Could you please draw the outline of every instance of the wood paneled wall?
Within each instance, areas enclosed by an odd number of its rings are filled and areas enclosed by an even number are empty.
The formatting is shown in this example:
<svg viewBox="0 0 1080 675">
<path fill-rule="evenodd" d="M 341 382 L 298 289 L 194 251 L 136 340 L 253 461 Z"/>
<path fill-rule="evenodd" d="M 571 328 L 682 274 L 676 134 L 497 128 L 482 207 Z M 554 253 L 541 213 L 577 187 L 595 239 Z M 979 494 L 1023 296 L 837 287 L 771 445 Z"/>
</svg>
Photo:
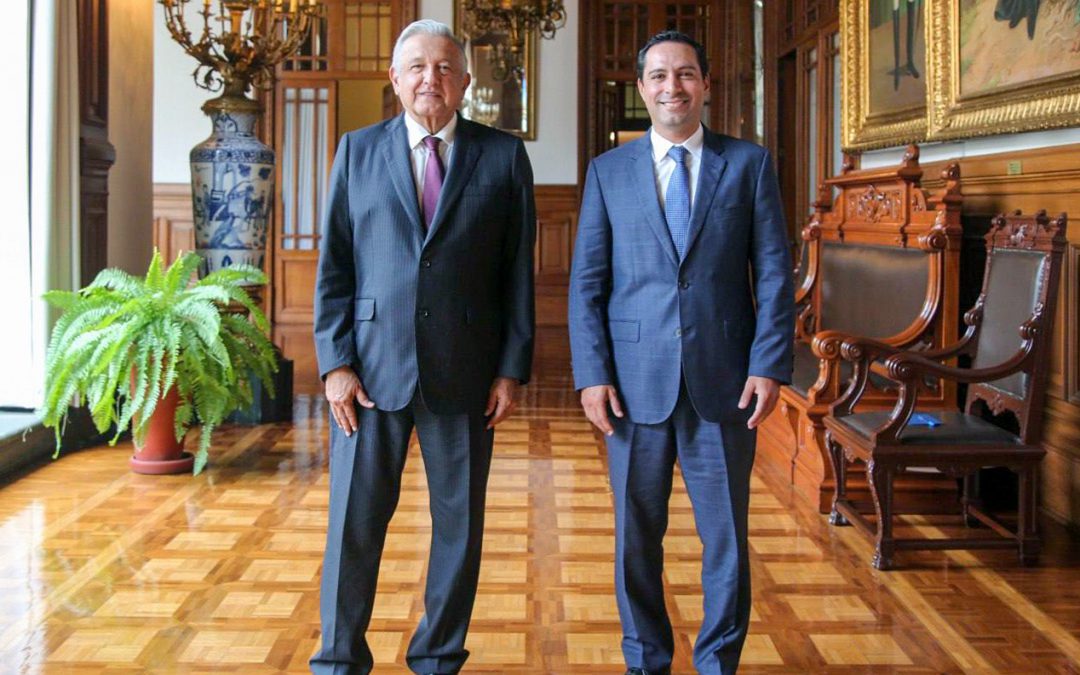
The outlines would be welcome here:
<svg viewBox="0 0 1080 675">
<path fill-rule="evenodd" d="M 576 234 L 579 203 L 577 187 L 573 185 L 545 185 L 536 187 L 537 221 L 537 240 L 535 252 L 537 323 L 543 326 L 567 326 L 567 293 L 573 244 Z"/>
<path fill-rule="evenodd" d="M 569 339 L 567 329 L 567 306 L 570 264 L 577 229 L 579 202 L 577 185 L 547 185 L 536 187 L 537 219 L 537 241 L 535 253 L 536 285 L 536 312 L 537 328 L 534 359 L 569 373 Z"/>
<path fill-rule="evenodd" d="M 153 242 L 155 247 L 160 250 L 167 261 L 172 262 L 180 252 L 193 251 L 195 247 L 191 187 L 185 183 L 155 183 L 153 193 Z"/>
<path fill-rule="evenodd" d="M 1046 404 L 1043 444 L 1048 453 L 1041 470 L 1041 502 L 1043 510 L 1052 517 L 1075 528 L 1080 528 L 1080 145 L 1066 146 L 960 159 L 965 221 L 978 222 L 1000 212 L 1018 209 L 1028 213 L 1045 208 L 1051 215 L 1066 211 L 1070 216 L 1068 231 L 1069 247 L 1066 251 L 1054 328 L 1052 359 Z M 924 186 L 934 190 L 941 184 L 936 178 L 947 162 L 926 163 Z"/>
<path fill-rule="evenodd" d="M 108 205 L 108 174 L 116 159 L 115 150 L 108 139 L 108 9 L 106 0 L 79 0 L 77 6 L 78 61 L 80 128 L 79 146 L 80 169 L 80 286 L 88 285 L 107 264 Z"/>
<path fill-rule="evenodd" d="M 535 253 L 537 323 L 539 328 L 536 349 L 538 359 L 568 361 L 568 340 L 566 336 L 567 310 L 567 293 L 573 242 L 576 236 L 579 201 L 577 185 L 542 185 L 536 187 L 537 219 L 537 239 Z M 190 188 L 188 184 L 160 183 L 154 185 L 154 244 L 171 261 L 180 251 L 194 250 L 194 236 Z M 288 357 L 296 361 L 297 391 L 305 391 L 305 370 L 314 370 L 313 350 L 310 320 L 300 322 L 274 317 L 274 339 Z M 314 278 L 307 280 L 295 280 L 297 287 L 314 287 Z"/>
</svg>

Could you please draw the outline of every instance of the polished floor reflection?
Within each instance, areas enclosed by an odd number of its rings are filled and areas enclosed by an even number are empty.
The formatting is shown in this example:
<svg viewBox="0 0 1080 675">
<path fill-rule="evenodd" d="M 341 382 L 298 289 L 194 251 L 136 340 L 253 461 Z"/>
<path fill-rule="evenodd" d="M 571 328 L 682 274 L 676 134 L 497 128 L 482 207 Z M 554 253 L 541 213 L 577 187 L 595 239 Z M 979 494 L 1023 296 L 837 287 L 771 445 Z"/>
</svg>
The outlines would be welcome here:
<svg viewBox="0 0 1080 675">
<path fill-rule="evenodd" d="M 130 447 L 99 448 L 70 455 L 27 474 L 0 489 L 0 673 L 303 672 L 318 640 L 317 592 L 328 496 L 324 408 L 319 398 L 297 397 L 297 424 L 226 428 L 218 433 L 209 470 L 197 478 L 137 476 L 126 469 Z M 934 672 L 1080 673 L 1080 545 L 1052 527 L 1043 566 L 1020 569 L 1010 554 L 924 553 L 905 555 L 903 571 L 875 572 L 868 564 L 872 548 L 856 531 L 836 528 L 766 474 L 754 476 L 750 522 L 754 580 L 753 620 L 741 672 L 930 673 Z M 620 636 L 612 589 L 613 524 L 603 445 L 580 415 L 566 375 L 556 367 L 528 388 L 526 405 L 496 436 L 483 566 L 466 673 L 621 673 Z M 404 476 L 402 499 L 388 538 L 371 634 L 378 672 L 403 673 L 404 648 L 420 613 L 430 527 L 421 461 L 415 447 Z M 666 574 L 668 603 L 677 634 L 676 673 L 691 673 L 689 652 L 701 613 L 699 546 L 687 495 L 679 483 L 672 498 Z M 906 524 L 932 535 L 949 524 L 913 517 Z"/>
</svg>

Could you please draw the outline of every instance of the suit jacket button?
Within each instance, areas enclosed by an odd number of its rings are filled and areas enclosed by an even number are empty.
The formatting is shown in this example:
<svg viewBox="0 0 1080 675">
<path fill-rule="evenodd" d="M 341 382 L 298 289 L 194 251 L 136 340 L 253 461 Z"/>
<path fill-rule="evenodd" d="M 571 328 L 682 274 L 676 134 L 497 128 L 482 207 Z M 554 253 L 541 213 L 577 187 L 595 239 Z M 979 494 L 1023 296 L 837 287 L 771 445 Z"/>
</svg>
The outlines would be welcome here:
<svg viewBox="0 0 1080 675">
<path fill-rule="evenodd" d="M 425 259 L 421 261 L 421 266 L 425 268 L 430 268 L 432 263 L 431 263 L 430 259 Z"/>
<path fill-rule="evenodd" d="M 430 311 L 426 309 L 424 309 L 419 312 L 421 318 L 428 318 L 430 315 Z"/>
<path fill-rule="evenodd" d="M 675 337 L 681 337 L 683 332 L 681 328 L 677 328 L 674 332 Z"/>
<path fill-rule="evenodd" d="M 679 285 L 680 288 L 684 290 L 689 288 L 690 284 L 686 281 L 684 280 L 680 280 Z"/>
</svg>

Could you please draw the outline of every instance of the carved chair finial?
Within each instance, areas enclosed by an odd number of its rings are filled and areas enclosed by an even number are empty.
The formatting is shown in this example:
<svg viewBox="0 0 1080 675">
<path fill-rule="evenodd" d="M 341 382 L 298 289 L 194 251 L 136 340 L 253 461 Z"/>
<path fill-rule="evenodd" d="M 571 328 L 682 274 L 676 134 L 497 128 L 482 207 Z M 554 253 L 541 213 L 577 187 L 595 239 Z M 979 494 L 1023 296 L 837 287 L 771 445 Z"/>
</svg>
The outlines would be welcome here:
<svg viewBox="0 0 1080 675">
<path fill-rule="evenodd" d="M 914 144 L 907 145 L 907 147 L 901 163 L 905 165 L 910 165 L 917 164 L 919 160 L 920 152 L 918 145 Z"/>
<path fill-rule="evenodd" d="M 1048 250 L 1063 249 L 1066 243 L 1067 214 L 1063 213 L 1051 220 L 1045 210 L 1040 210 L 1033 215 L 1026 216 L 1019 210 L 1015 210 L 1008 214 L 1002 213 L 994 217 L 991 223 L 991 227 L 986 236 L 988 245 L 997 247 Z"/>
</svg>

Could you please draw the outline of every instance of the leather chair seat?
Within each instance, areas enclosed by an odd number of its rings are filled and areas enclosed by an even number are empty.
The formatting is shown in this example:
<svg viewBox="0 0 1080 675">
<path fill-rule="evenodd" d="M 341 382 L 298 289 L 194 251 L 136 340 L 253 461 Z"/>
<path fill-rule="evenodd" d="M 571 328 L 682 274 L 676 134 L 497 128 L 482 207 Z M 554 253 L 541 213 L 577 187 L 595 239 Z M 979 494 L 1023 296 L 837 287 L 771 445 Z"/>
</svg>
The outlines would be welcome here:
<svg viewBox="0 0 1080 675">
<path fill-rule="evenodd" d="M 903 444 L 922 445 L 1020 444 L 1020 439 L 1015 435 L 979 417 L 953 411 L 935 411 L 931 413 L 943 423 L 937 426 L 907 425 L 899 435 Z M 889 419 L 890 411 L 858 413 L 840 418 L 836 421 L 841 422 L 867 438 Z"/>
</svg>

